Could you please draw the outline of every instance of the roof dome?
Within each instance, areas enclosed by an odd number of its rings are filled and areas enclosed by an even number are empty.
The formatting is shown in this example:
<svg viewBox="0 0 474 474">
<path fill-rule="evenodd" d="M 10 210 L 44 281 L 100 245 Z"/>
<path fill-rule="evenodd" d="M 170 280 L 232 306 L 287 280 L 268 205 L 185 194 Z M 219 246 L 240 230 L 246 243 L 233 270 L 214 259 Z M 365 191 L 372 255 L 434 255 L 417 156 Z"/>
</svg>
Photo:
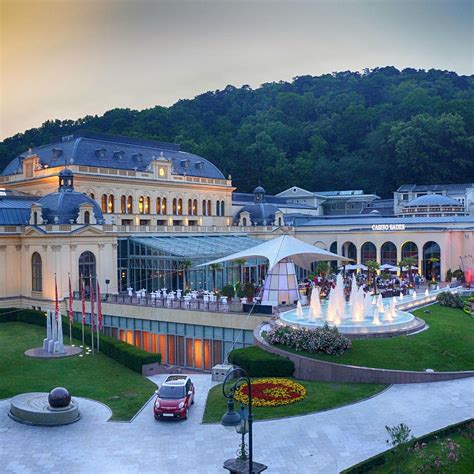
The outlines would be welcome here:
<svg viewBox="0 0 474 474">
<path fill-rule="evenodd" d="M 72 222 L 76 223 L 80 212 L 80 206 L 84 204 L 89 204 L 93 208 L 93 213 L 97 223 L 103 222 L 103 215 L 101 210 L 96 201 L 84 194 L 74 191 L 73 182 L 73 174 L 71 170 L 67 169 L 59 172 L 59 187 L 57 192 L 51 193 L 43 197 L 37 202 L 42 208 L 42 215 L 43 223 L 48 224 L 69 224 Z"/>
<path fill-rule="evenodd" d="M 272 225 L 275 220 L 275 216 L 276 212 L 279 212 L 279 208 L 273 204 L 264 203 L 252 204 L 244 206 L 236 215 L 234 218 L 234 226 L 239 224 L 240 217 L 243 212 L 248 212 L 252 225 Z"/>
<path fill-rule="evenodd" d="M 257 186 L 254 190 L 254 194 L 258 193 L 262 193 L 265 194 L 265 189 L 261 186 Z"/>
<path fill-rule="evenodd" d="M 427 195 L 420 196 L 408 202 L 405 207 L 420 207 L 424 206 L 431 207 L 435 206 L 464 207 L 459 202 L 453 199 L 446 196 L 434 194 L 429 194 Z"/>
</svg>

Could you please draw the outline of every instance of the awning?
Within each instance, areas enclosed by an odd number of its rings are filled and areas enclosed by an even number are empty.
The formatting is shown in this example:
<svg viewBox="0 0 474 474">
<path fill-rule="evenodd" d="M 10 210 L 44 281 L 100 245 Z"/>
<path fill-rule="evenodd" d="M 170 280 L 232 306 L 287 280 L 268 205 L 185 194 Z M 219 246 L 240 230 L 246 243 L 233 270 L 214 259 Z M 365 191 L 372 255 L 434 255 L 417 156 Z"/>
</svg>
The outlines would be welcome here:
<svg viewBox="0 0 474 474">
<path fill-rule="evenodd" d="M 346 257 L 338 255 L 315 246 L 306 243 L 288 235 L 285 235 L 269 240 L 243 251 L 238 252 L 216 260 L 210 261 L 201 265 L 209 265 L 215 263 L 220 263 L 231 260 L 256 258 L 261 257 L 268 259 L 270 270 L 277 263 L 285 259 L 290 259 L 297 266 L 311 270 L 311 263 L 315 261 L 350 260 Z"/>
</svg>

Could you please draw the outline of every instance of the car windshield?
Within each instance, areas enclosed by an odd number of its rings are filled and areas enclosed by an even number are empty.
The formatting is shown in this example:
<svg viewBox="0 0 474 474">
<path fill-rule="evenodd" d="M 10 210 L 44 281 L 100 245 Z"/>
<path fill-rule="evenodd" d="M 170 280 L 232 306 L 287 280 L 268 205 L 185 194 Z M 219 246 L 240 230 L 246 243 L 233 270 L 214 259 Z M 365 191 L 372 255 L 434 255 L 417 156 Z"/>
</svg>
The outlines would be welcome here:
<svg viewBox="0 0 474 474">
<path fill-rule="evenodd" d="M 158 395 L 160 398 L 165 399 L 177 399 L 184 398 L 185 396 L 185 388 L 182 386 L 169 386 L 163 385 L 159 390 Z"/>
</svg>

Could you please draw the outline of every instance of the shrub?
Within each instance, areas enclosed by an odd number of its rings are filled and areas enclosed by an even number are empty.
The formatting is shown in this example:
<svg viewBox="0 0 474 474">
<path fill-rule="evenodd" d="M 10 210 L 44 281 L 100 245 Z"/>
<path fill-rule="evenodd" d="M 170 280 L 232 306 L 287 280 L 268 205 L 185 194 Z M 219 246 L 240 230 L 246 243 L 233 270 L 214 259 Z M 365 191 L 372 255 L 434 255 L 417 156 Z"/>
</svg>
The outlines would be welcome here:
<svg viewBox="0 0 474 474">
<path fill-rule="evenodd" d="M 142 366 L 147 364 L 156 363 L 161 363 L 161 354 L 151 354 L 139 348 L 107 336 L 100 334 L 100 351 L 125 366 L 139 373 L 142 373 Z M 46 327 L 46 318 L 43 312 L 27 309 L 7 308 L 0 311 L 0 322 L 19 322 Z M 79 340 L 82 340 L 82 326 L 77 323 L 72 323 L 72 336 Z M 64 336 L 69 335 L 69 324 L 67 318 L 62 318 Z M 89 327 L 85 327 L 85 336 L 87 341 L 91 341 L 91 333 Z"/>
<path fill-rule="evenodd" d="M 235 294 L 234 287 L 231 285 L 226 285 L 222 288 L 221 293 L 221 295 L 225 297 L 232 298 L 234 297 L 234 292 Z"/>
<path fill-rule="evenodd" d="M 252 346 L 240 349 L 235 349 L 229 353 L 228 359 L 231 364 L 238 366 L 246 370 L 251 377 L 288 377 L 293 375 L 295 368 L 294 363 L 290 360 L 284 357 L 269 353 L 255 346 Z"/>
<path fill-rule="evenodd" d="M 437 300 L 440 305 L 455 308 L 463 308 L 464 304 L 463 300 L 458 294 L 454 294 L 450 292 L 442 292 L 437 296 Z"/>
<path fill-rule="evenodd" d="M 343 353 L 352 346 L 351 341 L 340 333 L 336 327 L 331 328 L 325 323 L 323 327 L 319 327 L 314 329 L 298 328 L 294 328 L 290 326 L 276 326 L 270 330 L 267 334 L 268 341 L 272 344 L 279 344 L 284 345 L 297 351 L 305 351 L 311 353 L 323 353 L 333 355 L 339 355 Z"/>
<path fill-rule="evenodd" d="M 246 282 L 244 285 L 243 291 L 245 296 L 249 301 L 252 300 L 255 295 L 255 288 L 254 284 L 250 282 Z"/>
<path fill-rule="evenodd" d="M 462 280 L 464 277 L 464 273 L 462 269 L 458 268 L 459 269 L 454 270 L 452 274 L 452 277 L 459 279 L 457 280 Z"/>
</svg>

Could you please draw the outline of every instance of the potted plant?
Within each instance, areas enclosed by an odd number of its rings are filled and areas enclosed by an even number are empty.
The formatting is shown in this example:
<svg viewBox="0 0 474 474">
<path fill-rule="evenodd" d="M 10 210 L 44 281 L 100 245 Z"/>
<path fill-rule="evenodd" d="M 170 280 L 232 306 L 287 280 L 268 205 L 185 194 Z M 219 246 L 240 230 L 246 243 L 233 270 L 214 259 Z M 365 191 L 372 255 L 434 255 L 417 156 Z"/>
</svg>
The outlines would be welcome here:
<svg viewBox="0 0 474 474">
<path fill-rule="evenodd" d="M 431 272 L 431 280 L 429 284 L 430 291 L 431 290 L 436 290 L 438 284 L 436 280 L 436 273 L 434 269 L 434 264 L 439 262 L 439 259 L 435 257 L 431 257 L 427 260 L 431 263 L 430 274 Z"/>
</svg>

